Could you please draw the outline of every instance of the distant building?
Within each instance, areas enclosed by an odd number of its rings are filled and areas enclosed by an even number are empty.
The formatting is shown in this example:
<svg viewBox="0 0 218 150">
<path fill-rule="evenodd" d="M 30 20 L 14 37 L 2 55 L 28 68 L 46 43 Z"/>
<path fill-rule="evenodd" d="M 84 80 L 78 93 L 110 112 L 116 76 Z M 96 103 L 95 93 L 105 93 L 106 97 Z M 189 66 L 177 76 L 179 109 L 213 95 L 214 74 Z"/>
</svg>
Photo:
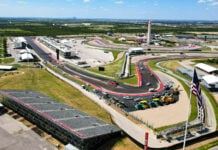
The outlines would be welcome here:
<svg viewBox="0 0 218 150">
<path fill-rule="evenodd" d="M 194 70 L 183 68 L 185 67 L 177 67 L 177 70 L 183 74 L 189 76 L 191 79 L 193 76 Z M 198 73 L 198 78 L 201 82 L 202 78 L 203 75 Z"/>
<path fill-rule="evenodd" d="M 162 35 L 165 39 L 165 37 L 167 38 L 171 37 L 170 38 L 175 36 L 171 34 L 164 34 Z"/>
<path fill-rule="evenodd" d="M 206 75 L 208 76 L 203 76 L 202 80 L 204 85 L 210 90 L 213 91 L 218 91 L 218 77 L 213 75 Z"/>
<path fill-rule="evenodd" d="M 87 26 L 91 26 L 93 24 L 89 23 L 82 23 L 82 25 Z"/>
<path fill-rule="evenodd" d="M 195 39 L 195 36 L 194 35 L 180 34 L 175 36 L 178 38 L 181 39 Z"/>
<path fill-rule="evenodd" d="M 0 70 L 3 71 L 7 71 L 16 70 L 17 68 L 13 66 L 0 65 Z"/>
<path fill-rule="evenodd" d="M 109 36 L 113 36 L 113 34 L 114 34 L 112 30 L 111 30 L 107 32 L 108 37 Z"/>
<path fill-rule="evenodd" d="M 121 41 L 126 41 L 126 38 L 124 37 L 122 37 L 117 40 Z"/>
<path fill-rule="evenodd" d="M 24 53 L 20 55 L 20 60 L 24 62 L 29 61 L 34 61 L 34 58 L 32 54 L 30 53 Z"/>
<path fill-rule="evenodd" d="M 23 37 L 16 37 L 18 38 L 14 38 L 14 48 L 19 49 L 25 49 L 25 48 L 27 44 L 26 43 L 26 39 Z"/>
<path fill-rule="evenodd" d="M 136 48 L 132 48 L 128 49 L 129 56 L 130 55 L 144 54 L 145 53 L 144 49 L 140 47 L 134 47 Z"/>
<path fill-rule="evenodd" d="M 197 38 L 203 40 L 208 40 L 206 39 L 211 40 L 218 40 L 218 35 L 197 35 Z"/>
<path fill-rule="evenodd" d="M 58 49 L 60 54 L 60 55 L 65 58 L 72 58 L 76 56 L 76 52 L 72 50 L 72 48 L 64 43 L 65 42 L 67 41 L 61 41 L 61 43 L 55 39 L 47 37 L 40 37 L 39 36 L 38 41 L 46 46 L 55 52 L 57 52 Z"/>
<path fill-rule="evenodd" d="M 137 37 L 137 42 L 139 43 L 143 43 L 147 42 L 147 37 L 143 36 L 144 37 Z"/>
<path fill-rule="evenodd" d="M 209 73 L 207 74 L 211 74 L 216 73 L 214 74 L 218 73 L 218 69 L 216 68 L 203 63 L 197 63 L 199 64 L 195 65 L 195 67 L 203 71 Z"/>
</svg>

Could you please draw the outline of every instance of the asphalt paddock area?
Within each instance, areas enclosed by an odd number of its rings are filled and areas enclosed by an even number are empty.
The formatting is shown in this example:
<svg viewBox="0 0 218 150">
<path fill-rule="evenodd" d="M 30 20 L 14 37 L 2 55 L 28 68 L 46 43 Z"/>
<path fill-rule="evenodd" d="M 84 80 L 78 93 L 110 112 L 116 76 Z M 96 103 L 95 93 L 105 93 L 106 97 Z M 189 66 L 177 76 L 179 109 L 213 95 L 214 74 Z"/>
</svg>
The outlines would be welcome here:
<svg viewBox="0 0 218 150">
<path fill-rule="evenodd" d="M 25 150 L 29 149 L 34 150 L 55 150 L 56 148 L 46 141 L 33 131 L 20 122 L 14 119 L 10 116 L 8 114 L 4 114 L 0 116 L 0 150 Z"/>
<path fill-rule="evenodd" d="M 168 89 L 170 90 L 164 90 L 160 92 L 158 92 L 154 94 L 142 96 L 119 96 L 108 94 L 105 95 L 105 94 L 98 90 L 96 90 L 96 94 L 103 98 L 107 101 L 113 104 L 127 112 L 132 112 L 137 111 L 135 107 L 136 104 L 140 101 L 146 100 L 149 105 L 147 106 L 150 106 L 146 109 L 156 108 L 159 107 L 163 107 L 171 104 L 164 104 L 159 101 L 157 101 L 157 102 L 152 99 L 154 99 L 161 96 L 165 95 L 165 93 L 168 93 L 169 95 L 173 93 L 173 89 Z M 177 100 L 175 101 L 176 103 L 179 99 L 179 95 L 174 95 L 174 98 Z"/>
</svg>

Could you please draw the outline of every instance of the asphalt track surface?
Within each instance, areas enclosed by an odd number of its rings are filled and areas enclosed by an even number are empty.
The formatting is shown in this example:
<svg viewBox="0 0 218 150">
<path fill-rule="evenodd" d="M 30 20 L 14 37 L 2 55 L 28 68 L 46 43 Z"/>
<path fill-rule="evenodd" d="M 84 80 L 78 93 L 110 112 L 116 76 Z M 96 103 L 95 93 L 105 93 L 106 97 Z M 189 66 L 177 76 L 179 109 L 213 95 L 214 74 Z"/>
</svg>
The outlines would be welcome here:
<svg viewBox="0 0 218 150">
<path fill-rule="evenodd" d="M 82 81 L 84 81 L 94 87 L 98 90 L 111 94 L 117 95 L 128 96 L 140 96 L 154 94 L 154 93 L 162 91 L 164 88 L 163 84 L 153 71 L 146 64 L 148 60 L 154 59 L 154 58 L 142 60 L 137 63 L 137 70 L 139 78 L 139 84 L 138 86 L 134 86 L 121 83 L 120 83 L 116 86 L 109 84 L 108 85 L 109 80 L 101 77 L 97 77 L 89 74 L 85 72 L 80 71 L 71 66 L 67 64 L 63 65 L 63 63 L 57 60 L 51 56 L 36 44 L 34 42 L 31 38 L 26 38 L 27 42 L 36 52 L 44 61 L 47 61 L 54 65 L 58 68 L 64 72 L 65 72 Z M 149 88 L 153 88 L 157 90 L 154 92 L 148 92 Z M 145 85 L 150 82 L 150 85 Z"/>
<path fill-rule="evenodd" d="M 146 49 L 150 49 L 160 51 L 178 51 L 176 52 L 185 51 L 195 51 L 201 49 L 201 47 L 199 46 L 186 46 L 174 47 L 168 48 L 170 47 L 153 46 L 142 46 L 142 48 Z M 127 46 L 123 45 L 115 44 L 108 43 L 108 42 L 102 39 L 94 39 L 96 40 L 89 41 L 89 44 L 94 46 L 106 48 L 110 48 L 110 49 L 112 48 L 116 49 L 129 50 L 127 49 L 132 48 L 131 46 Z"/>
<path fill-rule="evenodd" d="M 77 69 L 67 64 L 64 64 L 53 57 L 48 53 L 44 51 L 41 47 L 36 44 L 32 38 L 26 38 L 27 42 L 43 60 L 49 62 L 60 70 L 85 83 L 87 83 L 92 86 L 96 89 L 95 91 L 98 96 L 102 97 L 111 103 L 118 104 L 122 104 L 122 109 L 128 112 L 136 110 L 135 105 L 141 100 L 147 100 L 150 105 L 148 108 L 160 106 L 164 106 L 161 102 L 158 105 L 154 104 L 153 98 L 158 97 L 162 95 L 169 95 L 173 93 L 173 88 L 166 88 L 157 76 L 149 67 L 147 64 L 148 60 L 157 59 L 161 57 L 152 58 L 148 58 L 140 61 L 136 64 L 136 68 L 138 75 L 138 86 L 124 84 L 120 83 L 116 86 L 108 84 L 109 80 L 102 77 L 97 77 Z M 150 87 L 156 90 L 152 92 L 148 92 Z M 178 101 L 178 94 L 175 98 Z M 120 102 L 114 102 L 114 99 Z M 147 85 L 148 82 L 151 85 Z"/>
</svg>

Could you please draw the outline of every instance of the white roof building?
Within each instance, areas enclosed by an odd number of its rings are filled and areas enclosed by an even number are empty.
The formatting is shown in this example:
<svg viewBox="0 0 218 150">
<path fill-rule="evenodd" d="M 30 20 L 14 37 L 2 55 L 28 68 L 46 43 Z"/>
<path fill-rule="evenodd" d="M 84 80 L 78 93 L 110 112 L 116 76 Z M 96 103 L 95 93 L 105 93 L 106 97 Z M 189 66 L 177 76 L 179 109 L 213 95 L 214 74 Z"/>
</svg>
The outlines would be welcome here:
<svg viewBox="0 0 218 150">
<path fill-rule="evenodd" d="M 26 39 L 23 37 L 17 37 L 13 39 L 14 43 L 14 47 L 17 48 L 24 48 L 24 44 L 26 43 Z"/>
<path fill-rule="evenodd" d="M 208 73 L 214 73 L 218 71 L 218 69 L 216 68 L 203 63 L 200 63 L 194 66 L 197 67 L 199 69 L 204 71 Z"/>
<path fill-rule="evenodd" d="M 20 55 L 21 62 L 22 61 L 30 61 L 34 59 L 31 53 L 24 53 Z"/>
<path fill-rule="evenodd" d="M 129 47 L 128 52 L 131 56 L 131 54 L 139 54 L 144 53 L 144 49 L 140 47 L 136 47 L 134 48 L 130 48 Z"/>
<path fill-rule="evenodd" d="M 22 50 L 20 50 L 19 53 L 22 54 L 26 53 L 30 53 L 31 52 L 25 49 Z"/>
<path fill-rule="evenodd" d="M 68 39 L 64 39 L 60 41 L 62 44 L 69 43 L 69 40 Z"/>
<path fill-rule="evenodd" d="M 26 39 L 23 37 L 17 37 L 13 40 L 16 42 L 22 43 L 20 42 L 26 42 Z"/>
<path fill-rule="evenodd" d="M 13 66 L 0 65 L 0 70 L 12 70 L 17 69 Z"/>
<path fill-rule="evenodd" d="M 128 50 L 129 52 L 134 51 L 144 51 L 144 49 L 140 47 L 136 47 L 132 48 L 129 48 Z"/>
<path fill-rule="evenodd" d="M 207 88 L 212 89 L 218 89 L 218 77 L 213 75 L 206 75 L 208 76 L 204 76 L 202 77 L 203 81 L 203 82 Z"/>
</svg>

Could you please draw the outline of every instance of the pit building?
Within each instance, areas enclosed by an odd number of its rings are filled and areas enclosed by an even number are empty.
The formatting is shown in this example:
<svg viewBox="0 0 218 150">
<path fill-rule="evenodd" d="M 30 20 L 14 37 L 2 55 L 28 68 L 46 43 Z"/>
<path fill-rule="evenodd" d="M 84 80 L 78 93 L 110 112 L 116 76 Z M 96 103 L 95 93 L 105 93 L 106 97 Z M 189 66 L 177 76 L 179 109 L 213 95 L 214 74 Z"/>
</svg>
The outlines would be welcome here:
<svg viewBox="0 0 218 150">
<path fill-rule="evenodd" d="M 69 143 L 77 147 L 82 150 L 90 150 L 94 149 L 107 140 L 115 136 L 120 135 L 121 130 L 115 126 L 104 122 L 89 115 L 71 107 L 67 105 L 58 102 L 49 97 L 37 92 L 33 91 L 9 90 L 1 90 L 0 93 L 4 97 L 3 104 L 13 110 L 41 128 L 54 136 L 65 144 Z"/>
</svg>

